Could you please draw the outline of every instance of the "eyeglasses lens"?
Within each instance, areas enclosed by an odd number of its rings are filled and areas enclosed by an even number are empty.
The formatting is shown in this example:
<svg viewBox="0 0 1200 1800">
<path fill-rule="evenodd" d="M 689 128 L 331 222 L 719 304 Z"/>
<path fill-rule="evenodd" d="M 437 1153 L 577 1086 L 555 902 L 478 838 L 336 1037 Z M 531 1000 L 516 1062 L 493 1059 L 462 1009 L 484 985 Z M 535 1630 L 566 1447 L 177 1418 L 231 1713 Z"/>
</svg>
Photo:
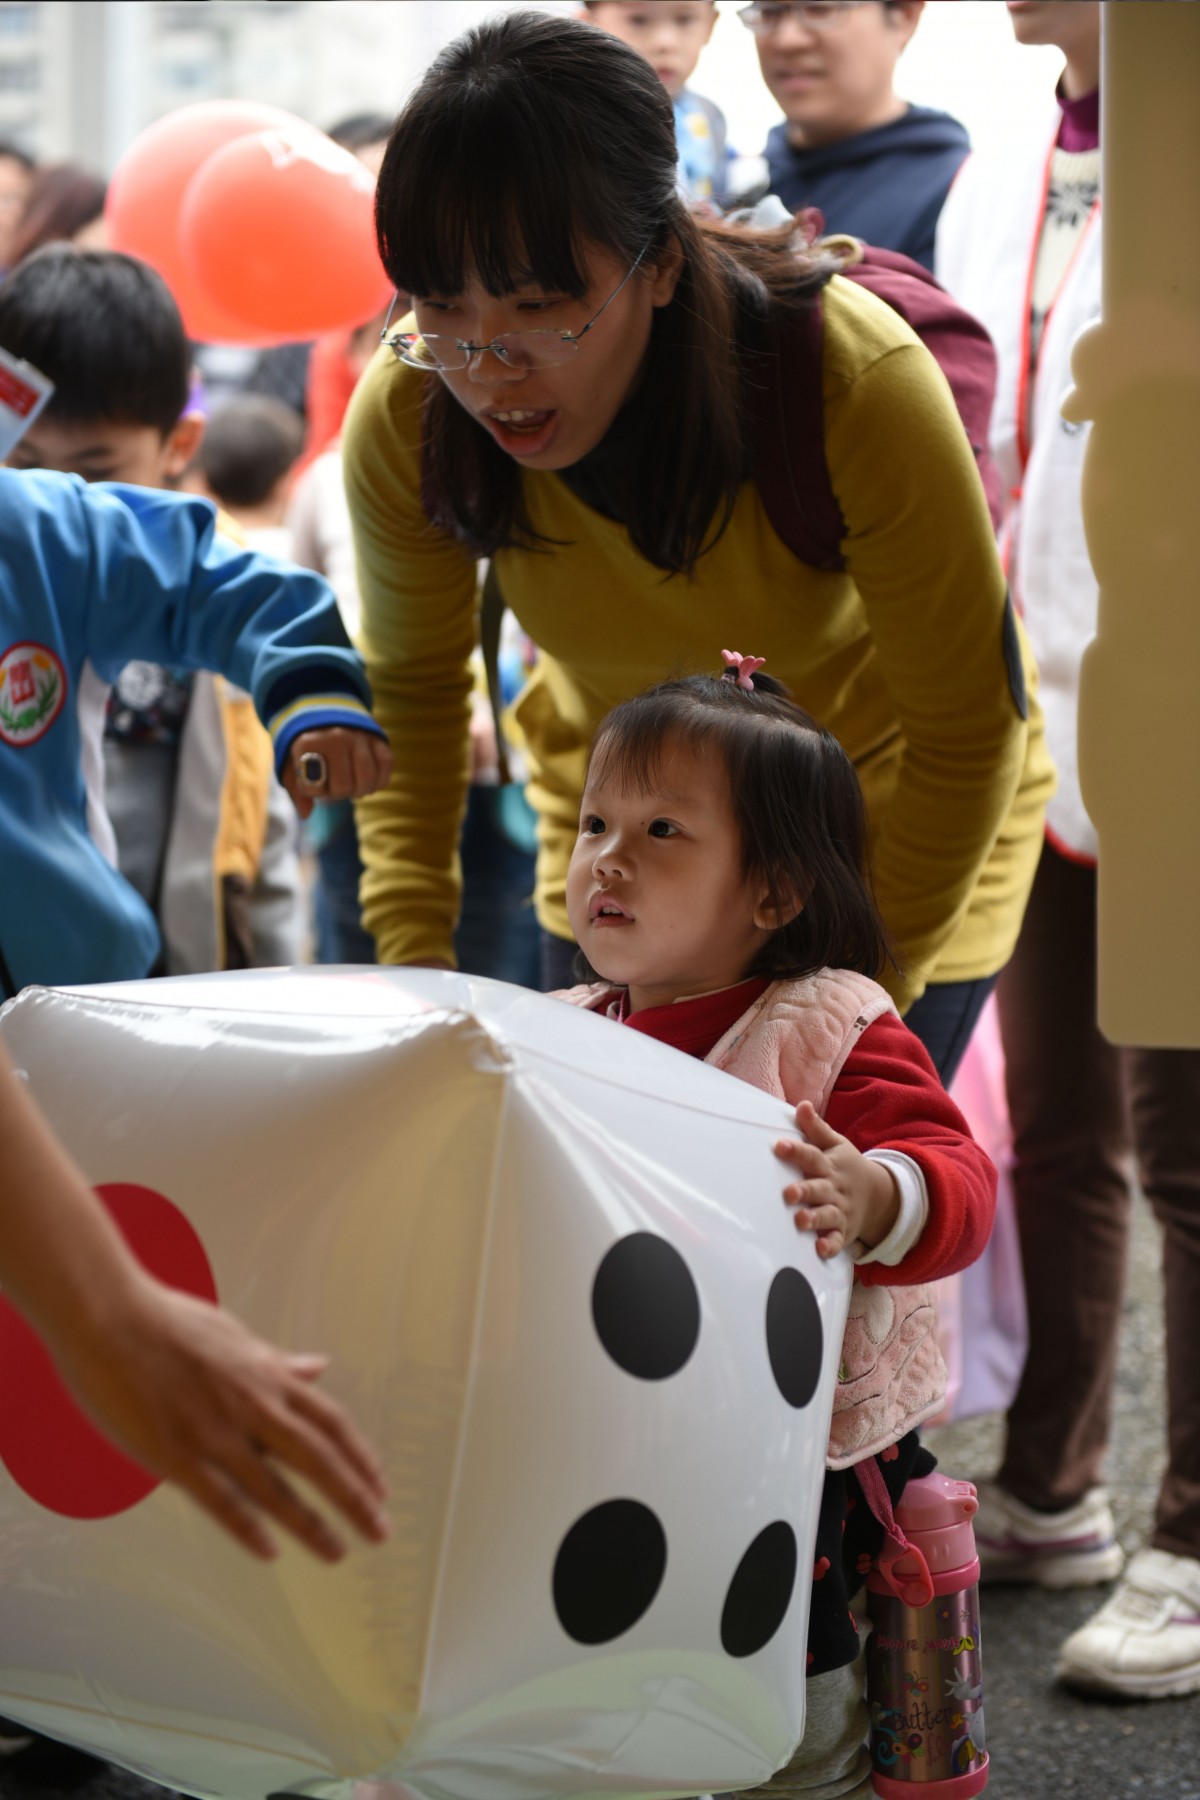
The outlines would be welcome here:
<svg viewBox="0 0 1200 1800">
<path fill-rule="evenodd" d="M 789 17 L 809 29 L 820 31 L 834 28 L 845 22 L 855 5 L 860 4 L 863 0 L 794 0 L 790 3 L 771 4 L 768 0 L 742 8 L 739 14 L 747 28 L 760 35 L 769 35 L 778 30 Z"/>
<path fill-rule="evenodd" d="M 488 351 L 496 355 L 507 367 L 522 368 L 560 364 L 570 360 L 577 351 L 577 340 L 559 333 L 534 331 L 502 334 L 486 346 L 464 344 L 451 337 L 410 333 L 396 335 L 388 340 L 398 359 L 417 368 L 454 370 L 466 368 L 472 360 Z"/>
</svg>

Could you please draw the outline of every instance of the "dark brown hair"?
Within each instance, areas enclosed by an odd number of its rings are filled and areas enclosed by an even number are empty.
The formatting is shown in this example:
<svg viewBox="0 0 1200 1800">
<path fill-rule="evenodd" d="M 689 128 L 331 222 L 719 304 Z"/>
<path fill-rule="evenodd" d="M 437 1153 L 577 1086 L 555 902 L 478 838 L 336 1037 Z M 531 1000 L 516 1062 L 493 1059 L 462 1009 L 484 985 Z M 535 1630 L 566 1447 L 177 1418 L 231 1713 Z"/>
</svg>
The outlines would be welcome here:
<svg viewBox="0 0 1200 1800">
<path fill-rule="evenodd" d="M 48 243 L 68 241 L 103 213 L 107 191 L 105 181 L 81 166 L 70 162 L 35 169 L 22 215 L 14 230 L 10 253 L 12 265 Z"/>
<path fill-rule="evenodd" d="M 0 347 L 31 363 L 56 385 L 43 416 L 62 422 L 106 421 L 153 427 L 165 436 L 173 430 L 188 402 L 192 355 L 177 305 L 158 272 L 127 254 L 109 251 L 78 251 L 69 244 L 53 243 L 28 257 L 0 283 Z"/>
<path fill-rule="evenodd" d="M 194 461 L 213 497 L 228 510 L 256 508 L 264 504 L 299 458 L 304 442 L 304 420 L 290 407 L 268 395 L 244 394 L 232 396 L 212 411 Z"/>
<path fill-rule="evenodd" d="M 773 909 L 784 914 L 799 896 L 804 904 L 795 918 L 771 933 L 746 974 L 796 979 L 826 967 L 851 969 L 876 979 L 896 959 L 872 895 L 868 879 L 865 810 L 856 772 L 841 744 L 792 701 L 784 684 L 759 672 L 751 693 L 720 677 L 696 676 L 667 681 L 614 708 L 596 729 L 588 774 L 636 792 L 652 785 L 665 752 L 677 744 L 715 752 L 727 771 L 746 879 L 766 884 Z"/>
<path fill-rule="evenodd" d="M 672 302 L 656 311 L 638 395 L 641 440 L 621 474 L 620 515 L 639 554 L 670 573 L 688 570 L 725 527 L 746 470 L 744 375 L 740 355 L 775 307 L 801 305 L 838 266 L 832 257 L 797 250 L 793 226 L 760 232 L 691 215 L 677 191 L 677 156 L 672 103 L 652 67 L 624 42 L 581 21 L 517 11 L 482 23 L 442 50 L 403 109 L 388 145 L 376 191 L 376 222 L 381 257 L 396 288 L 417 295 L 455 295 L 472 276 L 498 297 L 527 282 L 580 298 L 588 289 L 582 256 L 595 245 L 630 267 L 641 252 L 650 267 L 677 241 L 683 267 Z M 524 507 L 520 470 L 434 374 L 426 379 L 424 493 L 433 521 L 481 553 L 540 542 Z"/>
</svg>

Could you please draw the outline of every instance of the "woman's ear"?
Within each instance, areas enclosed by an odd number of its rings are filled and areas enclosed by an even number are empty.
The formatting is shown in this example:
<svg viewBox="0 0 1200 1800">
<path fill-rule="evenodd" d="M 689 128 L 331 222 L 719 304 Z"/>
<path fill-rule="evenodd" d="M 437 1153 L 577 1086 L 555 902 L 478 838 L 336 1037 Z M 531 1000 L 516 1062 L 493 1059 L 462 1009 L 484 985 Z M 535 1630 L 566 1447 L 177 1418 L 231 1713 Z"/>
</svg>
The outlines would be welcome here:
<svg viewBox="0 0 1200 1800">
<path fill-rule="evenodd" d="M 652 305 L 657 308 L 667 306 L 673 299 L 683 269 L 683 251 L 678 238 L 672 235 L 655 263 L 647 272 L 650 285 Z"/>
</svg>

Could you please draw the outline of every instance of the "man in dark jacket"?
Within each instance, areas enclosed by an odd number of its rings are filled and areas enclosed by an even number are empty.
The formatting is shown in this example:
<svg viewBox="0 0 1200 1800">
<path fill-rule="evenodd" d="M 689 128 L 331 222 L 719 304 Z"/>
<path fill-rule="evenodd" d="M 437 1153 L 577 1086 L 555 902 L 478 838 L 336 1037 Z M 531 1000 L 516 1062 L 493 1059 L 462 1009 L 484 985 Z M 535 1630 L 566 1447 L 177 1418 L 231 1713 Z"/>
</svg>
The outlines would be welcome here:
<svg viewBox="0 0 1200 1800">
<path fill-rule="evenodd" d="M 814 0 L 808 4 L 770 4 L 765 1 L 743 8 L 740 16 L 754 33 L 764 81 L 786 118 L 769 135 L 766 150 L 771 189 L 791 211 L 814 206 L 823 214 L 826 232 L 846 232 L 877 245 L 905 253 L 932 269 L 936 221 L 952 181 L 970 146 L 963 125 L 946 113 L 909 104 L 894 92 L 895 65 L 917 26 L 925 0 Z"/>
</svg>

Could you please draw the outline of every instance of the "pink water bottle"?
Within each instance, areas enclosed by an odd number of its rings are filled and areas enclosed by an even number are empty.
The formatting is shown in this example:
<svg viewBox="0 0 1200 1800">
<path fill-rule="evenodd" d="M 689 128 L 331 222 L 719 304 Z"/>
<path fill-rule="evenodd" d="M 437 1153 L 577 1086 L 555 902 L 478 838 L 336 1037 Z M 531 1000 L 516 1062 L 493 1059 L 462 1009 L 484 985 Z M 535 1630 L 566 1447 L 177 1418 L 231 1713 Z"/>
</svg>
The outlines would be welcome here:
<svg viewBox="0 0 1200 1800">
<path fill-rule="evenodd" d="M 895 1510 L 896 1533 L 888 1539 L 867 1581 L 868 1609 L 873 1625 L 867 1648 L 873 1789 L 886 1800 L 965 1800 L 987 1786 L 977 1555 L 971 1521 L 979 1505 L 973 1484 L 934 1473 L 908 1483 Z"/>
</svg>

